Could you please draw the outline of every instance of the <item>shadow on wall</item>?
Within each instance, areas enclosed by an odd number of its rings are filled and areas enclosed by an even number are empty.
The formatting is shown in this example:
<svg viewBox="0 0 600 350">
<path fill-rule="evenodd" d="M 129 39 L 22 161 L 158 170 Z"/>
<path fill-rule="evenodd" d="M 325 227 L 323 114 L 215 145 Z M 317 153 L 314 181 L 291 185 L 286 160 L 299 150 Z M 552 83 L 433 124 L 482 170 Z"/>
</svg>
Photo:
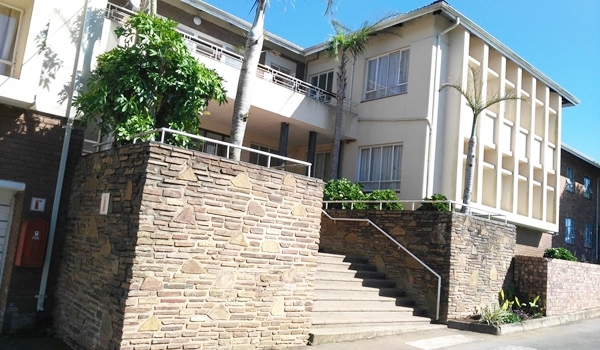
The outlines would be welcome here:
<svg viewBox="0 0 600 350">
<path fill-rule="evenodd" d="M 13 332 L 25 328 L 40 328 L 42 323 L 50 321 L 46 316 L 37 312 L 37 295 L 39 290 L 42 268 L 14 267 L 14 257 L 21 220 L 40 218 L 50 223 L 56 183 L 64 134 L 64 119 L 49 115 L 0 104 L 0 168 L 0 179 L 26 183 L 26 188 L 22 195 L 22 204 L 15 207 L 15 214 L 22 216 L 20 220 L 13 220 L 8 245 L 8 253 L 6 259 L 0 297 L 0 322 L 3 332 Z M 83 134 L 82 130 L 74 130 L 69 153 L 65 183 L 61 200 L 61 213 L 65 214 L 70 192 L 71 171 L 81 152 Z M 52 310 L 53 292 L 55 284 L 56 268 L 61 256 L 61 247 L 65 236 L 61 234 L 64 223 L 59 218 L 55 243 L 57 249 L 53 251 L 45 309 Z M 46 198 L 46 207 L 44 212 L 29 211 L 29 206 L 32 197 Z"/>
</svg>

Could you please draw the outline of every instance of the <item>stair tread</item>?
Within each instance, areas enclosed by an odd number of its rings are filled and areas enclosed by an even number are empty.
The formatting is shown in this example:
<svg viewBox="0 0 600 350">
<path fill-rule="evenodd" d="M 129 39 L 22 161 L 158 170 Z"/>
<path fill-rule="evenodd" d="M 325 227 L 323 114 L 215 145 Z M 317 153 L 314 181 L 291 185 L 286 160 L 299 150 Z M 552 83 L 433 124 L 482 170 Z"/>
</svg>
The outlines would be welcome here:
<svg viewBox="0 0 600 350">
<path fill-rule="evenodd" d="M 383 325 L 377 326 L 361 325 L 351 326 L 329 325 L 325 325 L 311 329 L 311 333 L 316 334 L 351 334 L 366 331 L 375 331 L 398 330 L 404 329 L 404 331 L 410 331 L 410 329 L 419 330 L 427 330 L 432 329 L 447 328 L 447 325 L 428 323 L 430 324 L 420 323 L 421 324 L 407 325 L 403 324 L 397 325 Z"/>
<path fill-rule="evenodd" d="M 412 313 L 414 308 L 403 306 L 397 306 L 391 302 L 389 305 L 373 306 L 375 305 L 365 305 L 363 304 L 351 306 L 341 306 L 319 305 L 316 303 L 313 304 L 313 312 L 359 312 L 408 312 Z"/>
</svg>

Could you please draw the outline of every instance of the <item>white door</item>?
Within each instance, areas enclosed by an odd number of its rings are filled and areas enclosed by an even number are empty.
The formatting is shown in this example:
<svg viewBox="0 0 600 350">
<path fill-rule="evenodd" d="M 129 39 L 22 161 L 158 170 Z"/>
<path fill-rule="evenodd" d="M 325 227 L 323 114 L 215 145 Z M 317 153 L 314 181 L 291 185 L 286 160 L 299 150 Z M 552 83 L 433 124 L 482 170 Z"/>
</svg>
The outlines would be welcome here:
<svg viewBox="0 0 600 350">
<path fill-rule="evenodd" d="M 7 248 L 8 240 L 10 229 L 10 222 L 12 217 L 14 192 L 10 190 L 0 188 L 0 282 L 1 280 L 4 268 L 5 257 Z"/>
</svg>

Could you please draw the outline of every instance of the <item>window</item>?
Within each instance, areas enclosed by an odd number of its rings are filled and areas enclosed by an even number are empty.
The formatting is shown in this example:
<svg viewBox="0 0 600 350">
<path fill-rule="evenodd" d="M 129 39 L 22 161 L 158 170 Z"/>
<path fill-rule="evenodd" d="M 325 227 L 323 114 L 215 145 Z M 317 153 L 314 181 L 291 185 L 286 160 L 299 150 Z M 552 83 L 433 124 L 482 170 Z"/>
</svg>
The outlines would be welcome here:
<svg viewBox="0 0 600 350">
<path fill-rule="evenodd" d="M 358 181 L 362 184 L 364 189 L 368 191 L 378 189 L 387 189 L 400 190 L 401 180 L 401 171 L 402 145 L 388 145 L 384 146 L 379 146 L 360 148 L 359 171 Z"/>
<path fill-rule="evenodd" d="M 250 157 L 249 162 L 253 164 L 264 166 L 268 166 L 268 156 L 256 153 L 250 153 Z M 275 154 L 279 154 L 279 151 L 266 146 L 263 146 L 255 144 L 251 144 L 251 148 L 265 152 Z M 271 166 L 276 165 L 279 160 L 271 158 Z"/>
<path fill-rule="evenodd" d="M 408 92 L 407 91 L 409 61 L 409 50 L 404 50 L 395 52 L 376 58 L 372 59 L 367 62 L 367 81 L 364 100 L 369 100 Z"/>
<path fill-rule="evenodd" d="M 208 141 L 203 141 L 200 145 L 199 150 L 202 152 L 223 157 L 227 157 L 227 147 L 219 144 Z M 226 142 L 230 142 L 230 137 L 226 135 L 218 133 L 203 129 L 199 129 L 199 135 L 216 140 Z"/>
<path fill-rule="evenodd" d="M 277 65 L 273 63 L 271 63 L 271 68 L 275 70 L 285 74 L 288 75 L 292 76 L 292 73 L 290 69 Z"/>
<path fill-rule="evenodd" d="M 592 192 L 591 186 L 591 182 L 588 176 L 584 176 L 583 183 L 583 193 L 585 198 L 591 198 Z"/>
<path fill-rule="evenodd" d="M 585 227 L 584 246 L 587 248 L 592 248 L 592 232 L 593 228 L 592 224 L 586 224 Z"/>
<path fill-rule="evenodd" d="M 17 36 L 19 31 L 19 27 L 22 15 L 22 11 L 8 6 L 0 4 L 0 75 L 11 76 L 14 66 L 16 51 Z"/>
<path fill-rule="evenodd" d="M 319 153 L 316 153 L 315 160 L 313 175 L 314 177 L 319 178 L 325 181 L 329 181 L 331 177 L 331 152 L 323 152 Z"/>
<path fill-rule="evenodd" d="M 574 230 L 574 224 L 573 219 L 569 218 L 565 218 L 565 243 L 570 244 L 574 244 L 575 233 Z"/>
<path fill-rule="evenodd" d="M 328 92 L 332 92 L 333 86 L 334 74 L 333 70 L 329 72 L 327 72 L 311 76 L 310 79 L 310 84 Z M 309 91 L 309 96 L 324 102 L 328 102 L 332 97 L 325 95 L 321 92 L 315 89 Z"/>
<path fill-rule="evenodd" d="M 569 191 L 570 192 L 574 192 L 574 169 L 569 166 L 567 166 L 566 171 L 566 183 L 565 190 Z"/>
</svg>

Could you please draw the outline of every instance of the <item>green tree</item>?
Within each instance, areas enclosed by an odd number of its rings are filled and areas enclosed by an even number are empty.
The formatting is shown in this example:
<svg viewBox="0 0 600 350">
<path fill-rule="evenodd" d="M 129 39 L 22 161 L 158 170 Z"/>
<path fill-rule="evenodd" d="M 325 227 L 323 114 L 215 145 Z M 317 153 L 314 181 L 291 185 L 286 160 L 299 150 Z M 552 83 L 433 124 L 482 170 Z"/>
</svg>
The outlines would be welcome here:
<svg viewBox="0 0 600 350">
<path fill-rule="evenodd" d="M 214 71 L 207 68 L 191 56 L 181 35 L 175 31 L 176 22 L 141 13 L 130 18 L 125 25 L 114 32 L 125 39 L 125 46 L 120 46 L 99 56 L 97 68 L 93 71 L 86 87 L 72 103 L 79 113 L 83 113 L 83 123 L 94 121 L 104 134 L 112 134 L 117 141 L 131 141 L 133 135 L 162 127 L 166 127 L 190 133 L 198 133 L 199 116 L 206 108 L 210 100 L 214 99 L 220 104 L 226 101 L 226 93 L 222 84 L 222 78 Z M 186 143 L 187 138 L 175 137 L 177 144 L 182 145 Z M 154 135 L 149 135 L 141 139 L 152 139 Z"/>
<path fill-rule="evenodd" d="M 484 86 L 483 73 L 480 68 L 475 69 L 469 66 L 467 87 L 466 88 L 459 84 L 448 83 L 443 85 L 440 90 L 446 88 L 451 88 L 463 96 L 472 112 L 472 123 L 471 132 L 468 145 L 467 158 L 465 168 L 465 180 L 464 185 L 462 213 L 471 213 L 470 204 L 472 195 L 475 166 L 475 148 L 477 140 L 476 129 L 478 118 L 481 113 L 488 108 L 503 101 L 521 99 L 516 94 L 515 89 L 503 94 L 499 91 L 488 91 L 484 93 Z"/>
<path fill-rule="evenodd" d="M 233 111 L 231 127 L 231 143 L 237 145 L 242 145 L 244 138 L 247 122 L 251 105 L 252 92 L 264 39 L 264 30 L 265 12 L 270 0 L 255 0 L 253 7 L 255 10 L 255 14 L 252 27 L 248 33 L 244 54 L 244 58 L 240 72 Z M 240 148 L 231 148 L 229 157 L 236 160 L 240 160 L 241 152 Z M 326 13 L 329 13 L 334 0 L 327 0 Z"/>
<path fill-rule="evenodd" d="M 356 58 L 364 53 L 367 43 L 377 32 L 375 27 L 380 23 L 391 16 L 387 16 L 373 24 L 365 22 L 356 30 L 351 30 L 333 19 L 332 23 L 335 33 L 327 40 L 325 52 L 328 58 L 338 61 L 337 82 L 337 90 L 336 113 L 334 131 L 334 141 L 332 154 L 331 173 L 331 178 L 335 179 L 339 178 L 339 168 L 341 133 L 342 122 L 344 106 L 344 101 L 346 97 L 347 81 L 347 67 L 350 57 Z"/>
</svg>

